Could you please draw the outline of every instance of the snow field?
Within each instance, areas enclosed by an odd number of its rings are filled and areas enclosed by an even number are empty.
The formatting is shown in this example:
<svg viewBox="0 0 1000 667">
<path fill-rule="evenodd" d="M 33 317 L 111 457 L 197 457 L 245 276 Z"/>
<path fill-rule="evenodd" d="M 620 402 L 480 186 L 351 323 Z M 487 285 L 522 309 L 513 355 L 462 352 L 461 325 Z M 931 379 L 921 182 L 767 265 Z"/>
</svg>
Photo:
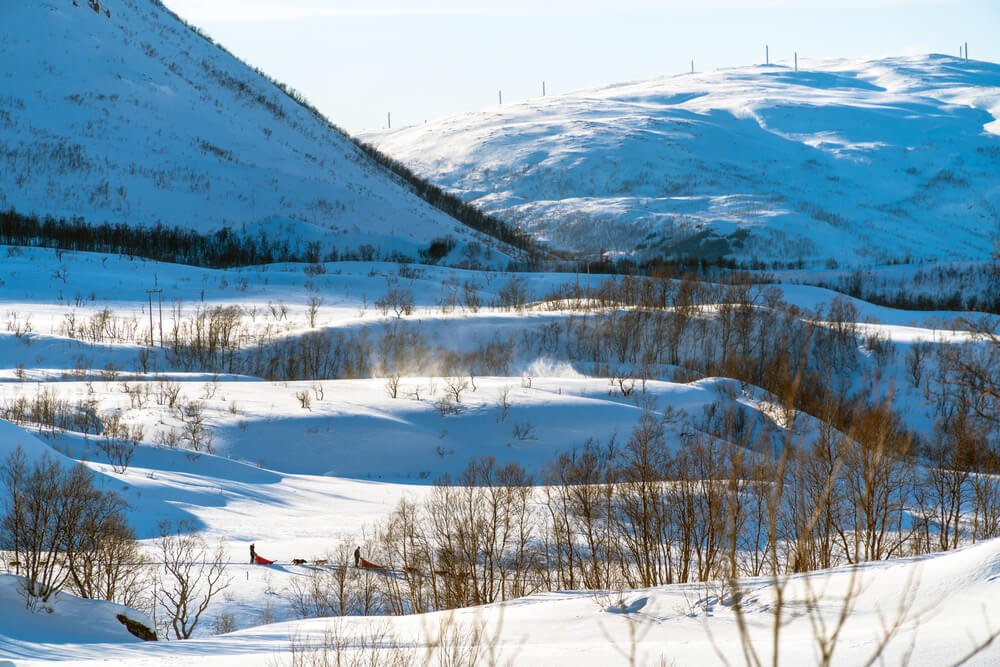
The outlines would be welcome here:
<svg viewBox="0 0 1000 667">
<path fill-rule="evenodd" d="M 0 650 L 19 665 L 42 664 L 52 660 L 75 665 L 108 664 L 181 664 L 223 666 L 253 663 L 289 664 L 292 645 L 319 647 L 329 631 L 354 646 L 373 634 L 389 636 L 421 657 L 449 622 L 463 628 L 480 628 L 492 646 L 484 651 L 507 663 L 533 665 L 571 660 L 582 665 L 674 663 L 680 665 L 730 664 L 743 660 L 738 624 L 731 604 L 720 602 L 720 589 L 692 584 L 622 592 L 563 592 L 544 594 L 502 604 L 419 616 L 318 619 L 264 625 L 221 636 L 149 645 L 121 639 L 45 642 L 0 638 Z M 929 558 L 868 564 L 857 572 L 845 569 L 801 575 L 784 582 L 779 665 L 797 665 L 818 662 L 816 637 L 825 638 L 837 627 L 837 613 L 848 598 L 851 612 L 842 628 L 832 664 L 847 665 L 865 663 L 885 636 L 884 627 L 900 622 L 886 646 L 884 661 L 890 664 L 906 660 L 919 665 L 954 664 L 995 629 L 998 548 L 996 541 Z M 770 662 L 773 648 L 770 634 L 775 622 L 774 586 L 766 581 L 747 581 L 742 611 L 754 650 L 761 659 Z M 992 645 L 965 664 L 994 665 L 1000 652 Z M 262 586 L 270 568 L 243 566 L 255 581 L 246 586 Z M 822 618 L 828 630 L 816 631 L 811 623 Z M 900 610 L 900 594 L 905 592 L 908 605 Z"/>
<path fill-rule="evenodd" d="M 0 299 L 6 322 L 31 320 L 31 332 L 0 331 L 0 404 L 46 391 L 71 404 L 87 401 L 100 413 L 116 413 L 145 434 L 125 474 L 116 473 L 98 446 L 98 435 L 67 432 L 41 439 L 9 424 L 0 434 L 4 454 L 18 444 L 87 461 L 102 488 L 116 490 L 130 503 L 130 522 L 150 551 L 161 520 L 189 523 L 210 544 L 222 543 L 232 583 L 192 641 L 152 647 L 131 644 L 131 637 L 72 634 L 69 620 L 45 626 L 53 633 L 51 642 L 37 630 L 0 631 L 0 654 L 18 661 L 70 658 L 74 664 L 97 660 L 231 664 L 278 659 L 289 651 L 293 635 L 319 642 L 329 624 L 355 639 L 384 624 L 401 638 L 432 635 L 440 616 L 299 621 L 252 627 L 294 616 L 289 595 L 295 583 L 308 581 L 316 566 L 290 566 L 291 559 L 321 560 L 359 542 L 405 498 L 419 503 L 440 474 L 461 472 L 470 459 L 485 454 L 524 466 L 537 477 L 554 456 L 594 439 L 625 438 L 644 412 L 636 396 L 626 396 L 589 364 L 570 363 L 558 355 L 523 355 L 511 360 L 511 376 L 477 376 L 461 393 L 458 413 L 442 412 L 436 402 L 448 393 L 449 375 L 399 377 L 398 398 L 390 398 L 385 378 L 269 382 L 245 376 L 196 372 L 171 366 L 169 357 L 154 349 L 148 372 L 136 371 L 149 317 L 145 282 L 165 290 L 165 317 L 175 301 L 186 319 L 202 308 L 240 305 L 240 322 L 256 336 L 272 327 L 275 339 L 293 339 L 309 331 L 371 330 L 406 325 L 447 349 L 472 349 L 483 335 L 501 331 L 517 335 L 570 317 L 575 312 L 530 302 L 522 311 L 482 306 L 476 312 L 448 301 L 457 284 L 474 283 L 481 302 L 488 305 L 512 279 L 521 280 L 530 301 L 581 278 L 574 275 L 476 273 L 444 268 L 358 263 L 326 264 L 325 273 L 310 275 L 292 264 L 216 271 L 80 253 L 62 253 L 55 276 L 52 251 L 25 248 L 0 264 Z M 554 593 L 457 613 L 469 625 L 482 620 L 504 654 L 520 664 L 560 661 L 570 656 L 585 665 L 618 662 L 634 636 L 642 661 L 713 662 L 713 640 L 732 661 L 740 651 L 733 614 L 708 584 L 623 592 L 627 613 L 608 612 L 618 593 Z M 936 664 L 988 633 L 995 547 L 992 542 L 966 551 L 910 562 L 868 564 L 842 644 L 844 664 L 854 664 L 872 649 L 879 616 L 887 614 L 913 571 L 920 571 L 920 604 L 944 611 L 923 616 L 917 638 L 921 664 Z M 647 380 L 644 397 L 659 410 L 670 408 L 685 416 L 668 430 L 668 442 L 678 441 L 681 429 L 694 428 L 707 405 L 741 408 L 778 443 L 789 425 L 766 392 L 722 377 L 688 382 Z M 857 307 L 860 333 L 887 335 L 903 350 L 921 339 L 937 344 L 969 338 L 952 323 L 963 313 L 906 313 L 849 299 Z M 835 619 L 837 591 L 844 590 L 844 573 L 831 574 L 830 601 L 809 607 L 789 595 L 792 622 L 781 645 L 790 665 L 812 656 L 809 608 Z M 178 390 L 177 403 L 197 402 L 213 439 L 214 455 L 155 445 L 157 434 L 183 430 L 184 417 L 161 396 L 168 386 Z M 71 312 L 83 321 L 105 311 L 139 323 L 131 339 L 72 340 L 60 329 Z M 895 401 L 916 427 L 930 428 L 929 404 L 920 390 L 905 387 L 905 369 L 900 358 L 886 372 L 899 378 Z M 766 656 L 772 592 L 764 581 L 748 583 L 747 619 Z M 812 309 L 837 295 L 827 290 L 799 285 L 780 285 L 784 299 Z M 413 313 L 398 318 L 373 304 L 394 288 L 413 292 Z M 213 623 L 222 615 L 231 615 L 238 633 L 211 638 Z M 276 567 L 247 566 L 247 545 L 252 542 Z M 912 630 L 904 630 L 887 655 L 901 656 Z M 971 635 L 944 632 L 944 622 L 965 622 Z M 309 326 L 309 298 L 322 297 L 313 328 Z M 800 414 L 795 429 L 807 435 L 815 424 Z M 961 576 L 968 584 L 953 588 L 939 583 Z M 826 591 L 826 574 L 808 575 Z"/>
</svg>

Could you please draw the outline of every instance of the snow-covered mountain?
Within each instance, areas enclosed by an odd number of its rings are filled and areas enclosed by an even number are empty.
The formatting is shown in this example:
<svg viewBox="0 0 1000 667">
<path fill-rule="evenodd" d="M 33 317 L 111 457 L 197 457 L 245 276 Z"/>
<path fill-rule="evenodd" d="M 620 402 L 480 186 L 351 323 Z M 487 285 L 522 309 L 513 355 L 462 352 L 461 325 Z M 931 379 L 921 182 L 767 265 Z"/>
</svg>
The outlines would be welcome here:
<svg viewBox="0 0 1000 667">
<path fill-rule="evenodd" d="M 195 32 L 156 0 L 20 0 L 2 3 L 0 19 L 0 209 L 61 217 L 81 216 L 89 223 L 163 224 L 207 231 L 227 227 L 257 231 L 262 225 L 270 235 L 351 250 L 368 243 L 386 254 L 396 251 L 413 256 L 435 238 L 452 235 L 460 248 L 472 241 L 488 241 L 411 192 L 402 181 L 374 163 L 353 142 L 277 86 Z"/>
<path fill-rule="evenodd" d="M 445 188 L 560 247 L 586 253 L 613 251 L 640 255 L 690 254 L 806 263 L 833 259 L 842 265 L 939 258 L 983 259 L 993 247 L 1000 221 L 1000 65 L 941 56 L 810 63 L 797 71 L 785 66 L 754 66 L 635 82 L 497 107 L 371 137 L 378 147 Z"/>
</svg>

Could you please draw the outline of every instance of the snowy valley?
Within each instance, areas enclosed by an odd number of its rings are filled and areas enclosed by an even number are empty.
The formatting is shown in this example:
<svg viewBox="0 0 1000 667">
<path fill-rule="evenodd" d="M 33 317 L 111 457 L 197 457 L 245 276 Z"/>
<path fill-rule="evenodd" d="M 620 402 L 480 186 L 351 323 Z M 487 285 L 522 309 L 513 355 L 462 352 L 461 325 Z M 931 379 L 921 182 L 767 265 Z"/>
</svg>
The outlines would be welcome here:
<svg viewBox="0 0 1000 667">
<path fill-rule="evenodd" d="M 722 70 L 547 98 L 368 137 L 386 156 L 347 137 L 303 100 L 210 42 L 155 0 L 25 0 L 0 9 L 0 665 L 379 665 L 998 664 L 1000 653 L 1000 262 L 998 251 L 1000 66 L 937 56 Z"/>
<path fill-rule="evenodd" d="M 55 250 L 8 248 L 2 273 L 7 332 L 0 334 L 4 362 L 0 399 L 4 417 L 35 433 L 5 426 L 4 457 L 17 447 L 87 462 L 98 488 L 116 493 L 128 504 L 127 517 L 151 563 L 156 563 L 163 523 L 192 530 L 205 545 L 219 545 L 229 586 L 213 603 L 191 639 L 151 649 L 131 645 L 130 635 L 80 634 L 76 621 L 25 612 L 8 578 L 5 608 L 19 621 L 0 642 L 4 654 L 23 659 L 133 660 L 220 664 L 269 659 L 328 644 L 330 629 L 365 656 L 375 635 L 383 632 L 387 655 L 417 642 L 416 660 L 440 650 L 439 637 L 481 632 L 491 640 L 479 646 L 517 664 L 534 664 L 579 650 L 597 665 L 632 650 L 639 664 L 669 659 L 685 665 L 718 643 L 731 658 L 742 650 L 725 583 L 695 582 L 650 589 L 610 568 L 596 591 L 544 592 L 586 588 L 585 565 L 574 585 L 563 564 L 543 575 L 538 567 L 557 526 L 547 517 L 568 488 L 558 483 L 559 455 L 604 456 L 617 446 L 619 462 L 604 458 L 591 473 L 598 482 L 614 464 L 617 493 L 628 498 L 628 466 L 644 427 L 668 460 L 654 465 L 699 464 L 724 477 L 789 448 L 812 448 L 830 428 L 749 382 L 701 375 L 692 368 L 670 365 L 668 348 L 654 367 L 637 363 L 654 339 L 641 334 L 617 356 L 610 327 L 653 327 L 653 320 L 627 322 L 629 307 L 598 305 L 623 278 L 591 276 L 593 299 L 563 299 L 587 278 L 569 274 L 509 274 L 390 264 L 277 265 L 220 271 L 81 253 L 59 253 L 60 271 L 52 272 Z M 811 613 L 831 623 L 840 602 L 851 605 L 849 636 L 881 638 L 870 619 L 895 612 L 892 593 L 913 586 L 913 598 L 886 652 L 901 657 L 918 630 L 932 656 L 956 656 L 991 636 L 996 541 L 951 555 L 894 562 L 782 582 L 831 599 L 818 607 L 790 603 L 783 647 L 796 662 L 812 643 Z M 537 484 L 516 507 L 528 533 L 529 561 L 512 566 L 490 600 L 535 593 L 524 601 L 434 615 L 365 621 L 395 598 L 404 610 L 433 609 L 448 596 L 427 590 L 437 558 L 398 551 L 400 511 L 431 512 L 442 474 L 461 481 L 484 455 L 496 460 L 486 489 L 504 488 L 499 471 L 512 465 Z M 974 338 L 961 330 L 961 313 L 900 311 L 847 300 L 849 335 L 826 351 L 843 362 L 843 392 L 879 391 L 928 443 L 947 437 L 935 428 L 935 403 L 944 400 L 947 350 Z M 938 526 L 921 548 L 920 517 L 936 525 L 944 516 L 930 504 L 912 505 L 909 494 L 933 489 L 931 468 L 909 465 L 889 471 L 900 487 L 886 486 L 883 509 L 907 507 L 905 517 L 881 517 L 878 529 L 899 533 L 884 553 L 900 556 L 938 544 Z M 719 365 L 719 319 L 716 305 L 695 305 L 677 351 L 681 359 Z M 800 285 L 750 287 L 756 301 L 768 290 L 773 317 L 795 315 L 838 299 L 834 292 Z M 744 581 L 750 636 L 769 631 L 774 585 L 765 578 Z M 965 495 L 953 538 L 991 535 L 996 508 Z M 204 356 L 195 355 L 198 326 L 230 313 L 235 340 Z M 338 599 L 351 616 L 335 623 L 293 620 L 337 609 L 323 586 L 335 587 L 339 571 L 348 578 Z M 134 275 L 153 275 L 165 298 L 162 348 L 159 310 L 154 300 L 152 342 L 146 293 Z M 386 571 L 340 570 L 356 544 Z M 751 458 L 684 459 L 703 446 Z M 754 519 L 749 498 L 739 542 L 767 526 Z M 250 542 L 277 566 L 245 565 Z M 841 657 L 851 663 L 871 651 L 866 639 Z M 967 618 L 969 635 L 934 630 Z M 961 483 L 968 493 L 993 493 L 967 476 Z M 779 320 L 763 314 L 752 327 L 776 327 Z M 977 585 L 940 588 L 961 575 Z M 845 470 L 841 492 L 858 501 Z M 323 357 L 316 369 L 287 361 Z M 972 343 L 965 351 L 990 354 L 988 343 Z M 142 595 L 133 603 L 164 619 Z M 717 552 L 714 567 L 726 572 L 725 559 Z M 396 315 L 391 292 L 406 305 Z"/>
</svg>

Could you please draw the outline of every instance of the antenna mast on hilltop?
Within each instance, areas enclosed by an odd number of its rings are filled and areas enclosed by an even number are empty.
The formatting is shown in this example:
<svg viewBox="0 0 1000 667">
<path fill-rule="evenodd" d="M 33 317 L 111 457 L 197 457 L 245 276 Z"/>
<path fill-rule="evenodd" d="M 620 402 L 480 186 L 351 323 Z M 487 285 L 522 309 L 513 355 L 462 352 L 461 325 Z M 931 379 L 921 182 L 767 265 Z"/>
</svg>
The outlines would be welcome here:
<svg viewBox="0 0 1000 667">
<path fill-rule="evenodd" d="M 797 52 L 794 52 L 794 71 L 797 72 L 798 70 L 798 63 Z"/>
<path fill-rule="evenodd" d="M 391 129 L 391 112 L 387 112 L 387 129 Z"/>
<path fill-rule="evenodd" d="M 545 97 L 546 95 L 546 83 L 543 79 L 542 84 L 542 96 Z"/>
<path fill-rule="evenodd" d="M 769 66 L 769 46 L 765 44 L 765 64 Z"/>
</svg>

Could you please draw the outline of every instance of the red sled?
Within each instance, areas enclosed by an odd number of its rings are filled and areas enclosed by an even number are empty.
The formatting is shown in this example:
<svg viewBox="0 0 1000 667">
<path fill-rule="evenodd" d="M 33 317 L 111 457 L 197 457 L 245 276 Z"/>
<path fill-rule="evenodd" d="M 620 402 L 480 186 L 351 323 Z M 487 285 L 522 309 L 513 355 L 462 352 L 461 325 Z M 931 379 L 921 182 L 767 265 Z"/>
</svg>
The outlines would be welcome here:
<svg viewBox="0 0 1000 667">
<path fill-rule="evenodd" d="M 362 558 L 359 562 L 359 567 L 366 569 L 382 570 L 385 569 L 381 566 L 373 563 L 367 560 Z"/>
<path fill-rule="evenodd" d="M 255 554 L 254 559 L 255 564 L 260 565 L 270 565 L 274 564 L 274 560 L 269 560 Z"/>
</svg>

